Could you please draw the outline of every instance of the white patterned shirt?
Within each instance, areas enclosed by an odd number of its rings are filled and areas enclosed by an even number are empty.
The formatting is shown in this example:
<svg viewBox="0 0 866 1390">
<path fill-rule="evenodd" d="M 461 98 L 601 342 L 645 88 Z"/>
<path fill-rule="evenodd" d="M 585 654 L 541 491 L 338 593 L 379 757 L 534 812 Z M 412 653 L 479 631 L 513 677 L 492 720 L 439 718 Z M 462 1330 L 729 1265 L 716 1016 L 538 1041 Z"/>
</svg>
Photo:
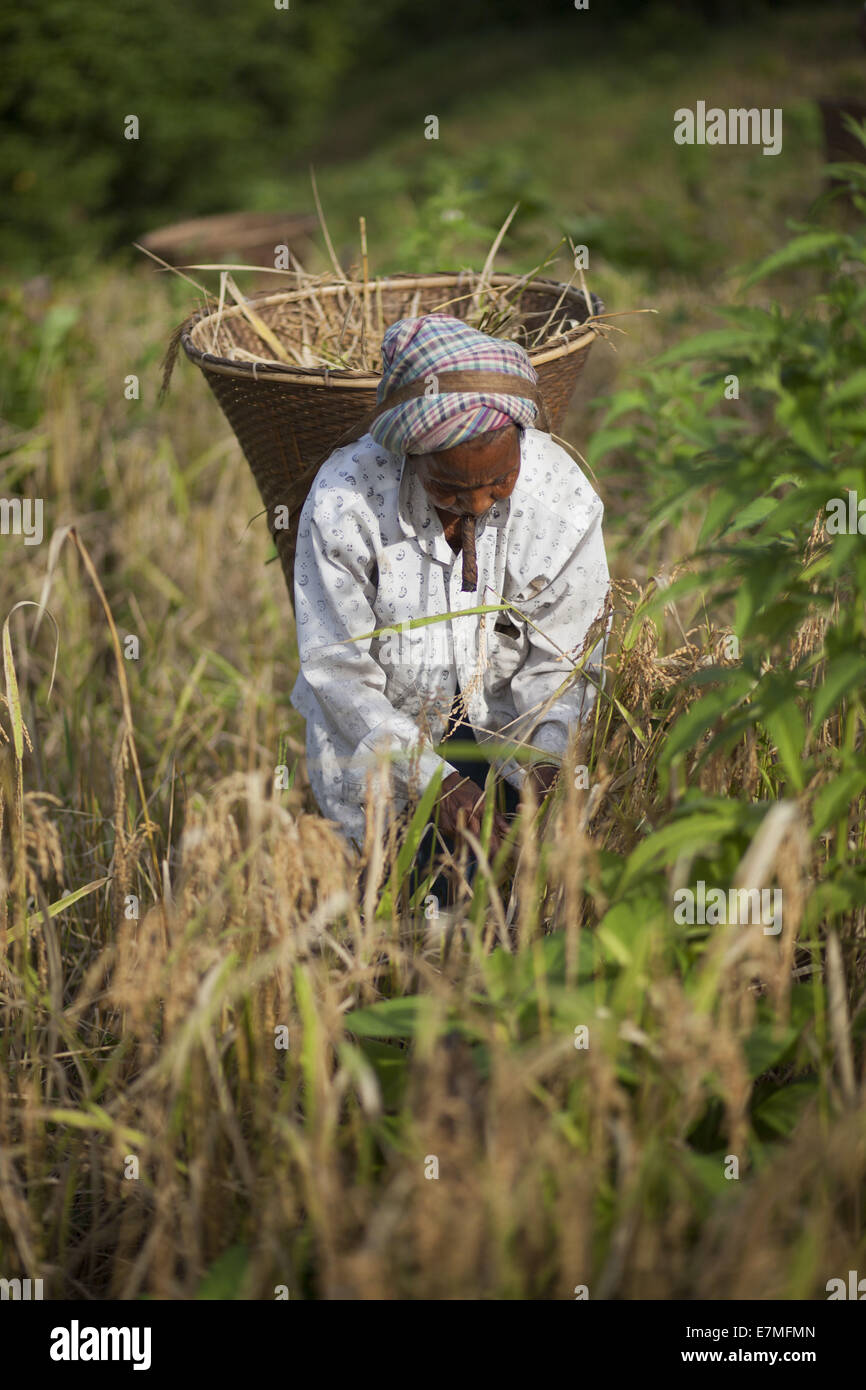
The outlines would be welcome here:
<svg viewBox="0 0 866 1390">
<path fill-rule="evenodd" d="M 358 846 L 363 842 L 367 778 L 383 747 L 389 749 L 396 808 L 425 787 L 444 761 L 444 776 L 455 769 L 432 750 L 444 732 L 458 682 L 478 741 L 525 742 L 554 762 L 565 752 L 570 732 L 591 710 L 596 692 L 581 675 L 546 709 L 582 650 L 590 626 L 602 611 L 610 583 L 601 527 L 603 504 L 576 463 L 549 435 L 530 428 L 520 431 L 520 474 L 510 498 L 496 503 L 477 523 L 478 589 L 462 592 L 462 553 L 453 553 L 440 520 L 410 461 L 379 446 L 370 435 L 335 451 L 319 471 L 300 518 L 295 565 L 295 606 L 301 671 L 290 698 L 305 718 L 308 775 L 319 807 Z M 459 616 L 411 630 L 404 626 L 416 619 L 503 602 L 512 601 L 531 622 L 509 612 Z M 504 752 L 497 760 L 498 771 L 516 788 L 526 773 Z M 601 681 L 602 639 L 583 668 L 597 682 Z"/>
</svg>

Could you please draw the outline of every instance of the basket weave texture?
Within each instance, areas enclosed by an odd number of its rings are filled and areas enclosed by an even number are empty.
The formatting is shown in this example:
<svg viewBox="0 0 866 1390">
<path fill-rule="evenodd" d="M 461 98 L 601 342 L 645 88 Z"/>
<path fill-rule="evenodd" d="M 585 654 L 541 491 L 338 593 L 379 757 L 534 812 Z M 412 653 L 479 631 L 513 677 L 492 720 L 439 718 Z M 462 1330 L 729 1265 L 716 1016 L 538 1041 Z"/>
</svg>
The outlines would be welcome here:
<svg viewBox="0 0 866 1390">
<path fill-rule="evenodd" d="M 335 447 L 359 425 L 357 438 L 365 432 L 364 417 L 375 405 L 379 375 L 370 372 L 232 360 L 212 352 L 219 323 L 229 330 L 234 344 L 254 354 L 264 351 L 260 338 L 236 305 L 218 315 L 213 307 L 192 316 L 180 330 L 180 341 L 189 359 L 200 368 L 232 428 L 256 479 L 292 602 L 294 561 L 298 520 L 316 472 Z M 557 433 L 597 332 L 587 321 L 590 317 L 583 291 L 537 277 L 520 291 L 520 313 L 530 332 L 543 323 L 561 300 L 542 344 L 528 351 L 537 375 L 550 429 Z M 458 300 L 440 311 L 459 318 L 465 315 L 477 275 L 444 274 L 393 276 L 369 284 L 385 324 L 434 311 L 448 299 Z M 336 284 L 255 296 L 248 301 L 279 340 L 295 344 L 299 339 L 299 298 L 326 295 L 347 296 L 347 287 Z M 487 282 L 497 290 L 518 283 L 517 276 L 494 275 Z M 578 324 L 550 340 L 550 334 L 570 321 Z M 593 313 L 602 312 L 603 304 L 593 296 Z"/>
</svg>

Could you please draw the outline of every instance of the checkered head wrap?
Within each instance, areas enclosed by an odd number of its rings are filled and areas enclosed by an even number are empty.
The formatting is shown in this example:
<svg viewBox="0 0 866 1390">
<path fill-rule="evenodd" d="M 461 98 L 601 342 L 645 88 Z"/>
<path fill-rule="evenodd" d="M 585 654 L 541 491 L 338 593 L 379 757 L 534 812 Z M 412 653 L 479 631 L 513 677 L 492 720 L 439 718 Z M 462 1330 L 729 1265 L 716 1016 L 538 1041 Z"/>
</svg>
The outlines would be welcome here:
<svg viewBox="0 0 866 1390">
<path fill-rule="evenodd" d="M 515 423 L 522 428 L 533 425 L 539 409 L 535 402 L 525 397 L 481 390 L 477 392 L 444 390 L 437 395 L 435 379 L 440 372 L 470 371 L 506 373 L 536 386 L 538 377 L 525 350 L 516 343 L 487 336 L 454 317 L 432 314 L 398 321 L 387 328 L 382 345 L 383 373 L 376 396 L 380 404 L 391 391 L 429 377 L 431 392 L 400 403 L 376 418 L 369 429 L 374 440 L 395 454 L 420 454 L 448 449 L 484 433 Z"/>
</svg>

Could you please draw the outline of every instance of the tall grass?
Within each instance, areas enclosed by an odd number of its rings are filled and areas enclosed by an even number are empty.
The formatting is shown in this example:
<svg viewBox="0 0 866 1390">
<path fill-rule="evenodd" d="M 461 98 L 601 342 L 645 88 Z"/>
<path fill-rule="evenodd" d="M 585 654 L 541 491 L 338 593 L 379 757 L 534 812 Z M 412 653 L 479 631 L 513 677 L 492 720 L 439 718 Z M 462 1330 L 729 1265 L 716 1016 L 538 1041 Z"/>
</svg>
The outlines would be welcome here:
<svg viewBox="0 0 866 1390">
<path fill-rule="evenodd" d="M 198 382 L 162 415 L 122 394 L 128 362 L 156 378 L 156 344 L 170 315 L 142 281 L 107 277 L 64 322 L 60 364 L 27 361 L 18 389 L 30 423 L 4 440 L 7 488 L 52 497 L 52 544 L 4 569 L 0 1042 L 0 1270 L 44 1279 L 49 1297 L 534 1297 L 815 1298 L 863 1257 L 864 1127 L 864 541 L 826 532 L 827 498 L 866 481 L 862 403 L 864 238 L 858 221 L 834 219 L 799 235 L 763 273 L 795 276 L 779 307 L 738 309 L 732 328 L 673 352 L 610 400 L 589 461 L 644 478 L 644 507 L 611 519 L 614 535 L 646 531 L 633 557 L 641 581 L 617 581 L 607 684 L 546 808 L 525 808 L 515 877 L 485 861 L 453 913 L 428 918 L 404 893 L 405 842 L 373 820 L 360 863 L 309 803 L 298 724 L 285 706 L 294 659 L 284 597 L 268 549 L 253 486 Z M 677 924 L 672 894 L 697 880 L 782 888 L 783 930 Z M 292 790 L 275 789 L 274 765 L 293 766 Z M 727 402 L 720 385 L 738 374 L 741 399 Z M 24 306 L 11 330 L 33 344 Z"/>
</svg>

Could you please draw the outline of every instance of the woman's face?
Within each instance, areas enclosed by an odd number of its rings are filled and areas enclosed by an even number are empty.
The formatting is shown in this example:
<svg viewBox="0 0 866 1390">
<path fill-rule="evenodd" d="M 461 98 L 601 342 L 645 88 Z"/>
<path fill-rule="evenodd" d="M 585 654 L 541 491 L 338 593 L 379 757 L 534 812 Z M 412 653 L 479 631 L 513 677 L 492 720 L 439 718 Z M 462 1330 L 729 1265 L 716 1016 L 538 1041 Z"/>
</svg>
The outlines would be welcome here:
<svg viewBox="0 0 866 1390">
<path fill-rule="evenodd" d="M 413 464 L 427 493 L 437 510 L 454 516 L 468 514 L 479 518 L 494 504 L 510 496 L 516 484 L 520 469 L 520 442 L 518 426 L 511 425 L 498 431 L 488 439 L 466 442 L 448 450 L 412 456 Z"/>
</svg>

